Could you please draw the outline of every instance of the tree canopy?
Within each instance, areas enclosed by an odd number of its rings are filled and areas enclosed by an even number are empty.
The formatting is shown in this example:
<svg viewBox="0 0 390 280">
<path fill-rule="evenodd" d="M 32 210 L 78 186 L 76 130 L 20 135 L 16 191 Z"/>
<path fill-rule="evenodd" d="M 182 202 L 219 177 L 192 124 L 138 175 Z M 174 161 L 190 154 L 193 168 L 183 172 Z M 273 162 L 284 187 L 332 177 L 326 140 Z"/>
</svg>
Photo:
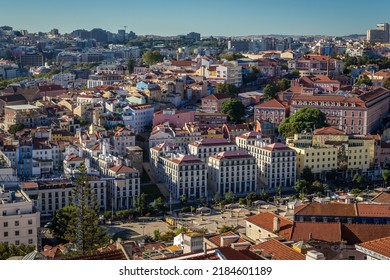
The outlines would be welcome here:
<svg viewBox="0 0 390 280">
<path fill-rule="evenodd" d="M 163 61 L 163 57 L 158 50 L 150 51 L 152 50 L 145 52 L 142 58 L 143 62 L 149 66 L 150 66 L 159 62 L 161 62 Z"/>
<path fill-rule="evenodd" d="M 52 229 L 54 233 L 55 237 L 76 244 L 78 249 L 81 253 L 90 252 L 103 245 L 106 245 L 108 238 L 104 230 L 99 225 L 99 221 L 97 213 L 98 208 L 95 190 L 92 190 L 89 183 L 85 165 L 81 165 L 75 180 L 72 195 L 72 204 L 56 211 L 54 217 Z"/>
<path fill-rule="evenodd" d="M 263 90 L 263 93 L 266 100 L 270 100 L 275 98 L 277 93 L 281 91 L 283 91 L 289 88 L 291 83 L 290 82 L 290 81 L 284 78 L 282 79 L 281 79 L 276 82 L 266 85 Z"/>
<path fill-rule="evenodd" d="M 219 93 L 228 94 L 232 97 L 236 97 L 239 92 L 239 88 L 232 84 L 225 83 L 223 84 L 217 84 L 216 87 L 216 93 L 219 94 Z"/>
<path fill-rule="evenodd" d="M 390 78 L 387 78 L 384 83 L 384 87 L 388 89 L 390 89 Z"/>
<path fill-rule="evenodd" d="M 368 86 L 372 86 L 372 82 L 370 78 L 367 76 L 363 76 L 361 77 L 357 80 L 355 84 L 356 86 L 360 86 L 360 85 L 364 84 Z"/>
<path fill-rule="evenodd" d="M 225 101 L 222 105 L 222 113 L 227 114 L 230 119 L 234 121 L 240 121 L 245 114 L 245 107 L 241 101 L 240 100 L 236 98 L 233 98 L 228 101 Z"/>
<path fill-rule="evenodd" d="M 304 130 L 316 129 L 321 128 L 327 126 L 326 121 L 326 116 L 320 109 L 316 108 L 302 108 L 295 113 L 289 117 L 285 118 L 278 128 L 278 132 L 284 137 L 291 137 L 296 133 L 300 133 Z"/>
<path fill-rule="evenodd" d="M 14 135 L 18 132 L 24 129 L 26 127 L 23 124 L 19 123 L 15 124 L 14 124 L 9 127 L 8 131 L 10 134 L 14 134 Z"/>
<path fill-rule="evenodd" d="M 24 256 L 35 250 L 35 246 L 34 245 L 30 245 L 20 244 L 22 245 L 9 244 L 4 242 L 0 242 L 0 260 L 6 260 L 11 257 L 16 256 Z"/>
</svg>

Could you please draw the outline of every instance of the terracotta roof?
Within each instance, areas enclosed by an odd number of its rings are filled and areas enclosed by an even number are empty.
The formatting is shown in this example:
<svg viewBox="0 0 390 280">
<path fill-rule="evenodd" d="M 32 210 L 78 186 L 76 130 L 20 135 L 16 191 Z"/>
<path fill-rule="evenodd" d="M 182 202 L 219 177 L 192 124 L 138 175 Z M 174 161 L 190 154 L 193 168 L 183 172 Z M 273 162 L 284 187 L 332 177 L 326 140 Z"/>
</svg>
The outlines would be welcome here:
<svg viewBox="0 0 390 280">
<path fill-rule="evenodd" d="M 216 94 L 210 95 L 206 97 L 202 98 L 202 100 L 218 100 L 229 99 L 232 97 L 228 94 L 218 93 L 220 94 Z"/>
<path fill-rule="evenodd" d="M 377 98 L 383 96 L 381 95 L 389 94 L 389 90 L 385 88 L 379 87 L 378 88 L 374 88 L 368 92 L 363 94 L 359 96 L 360 99 L 365 102 L 369 102 Z"/>
<path fill-rule="evenodd" d="M 272 143 L 274 144 L 270 144 L 264 147 L 265 150 L 273 151 L 276 150 L 289 150 L 293 151 L 293 149 L 292 149 L 286 145 L 281 143 Z"/>
<path fill-rule="evenodd" d="M 215 158 L 220 160 L 227 159 L 247 158 L 254 158 L 254 157 L 245 151 L 241 151 L 237 150 L 239 151 L 228 151 L 220 152 L 212 156 L 211 157 L 211 158 Z"/>
<path fill-rule="evenodd" d="M 209 146 L 232 145 L 236 145 L 224 138 L 205 138 L 207 139 L 202 139 L 194 142 L 190 144 L 190 145 L 198 147 L 205 146 Z"/>
<path fill-rule="evenodd" d="M 341 235 L 341 223 L 334 223 L 312 222 L 294 222 L 291 238 L 290 239 L 294 241 L 307 241 L 312 239 L 330 242 L 339 242 L 342 240 Z"/>
<path fill-rule="evenodd" d="M 336 127 L 335 127 L 329 126 L 331 127 L 325 127 L 317 129 L 314 130 L 313 134 L 316 135 L 346 135 L 346 132 L 345 132 L 341 130 Z"/>
<path fill-rule="evenodd" d="M 368 217 L 390 217 L 390 205 L 382 204 L 358 204 L 356 205 L 357 211 L 357 216 Z"/>
<path fill-rule="evenodd" d="M 390 236 L 390 224 L 342 224 L 341 229 L 342 239 L 346 241 L 348 245 L 349 244 L 355 244 L 365 242 L 384 237 Z"/>
<path fill-rule="evenodd" d="M 24 189 L 33 188 L 37 188 L 38 186 L 39 185 L 35 182 L 22 182 L 20 185 L 21 188 Z"/>
<path fill-rule="evenodd" d="M 359 247 L 372 251 L 385 257 L 388 259 L 390 258 L 390 237 L 385 237 L 387 238 L 382 238 L 359 244 Z"/>
<path fill-rule="evenodd" d="M 293 226 L 293 222 L 275 214 L 271 212 L 265 212 L 267 213 L 262 213 L 257 215 L 246 218 L 245 220 L 249 222 L 270 232 L 273 232 L 273 222 L 275 217 L 279 218 L 280 220 L 280 230 L 278 234 L 278 235 L 283 237 L 289 240 L 292 232 Z"/>
<path fill-rule="evenodd" d="M 182 155 L 180 156 L 173 159 L 172 158 L 172 162 L 177 163 L 175 164 L 190 163 L 202 163 L 202 161 L 198 158 L 191 155 Z"/>
<path fill-rule="evenodd" d="M 102 253 L 95 253 L 95 254 L 79 256 L 71 257 L 67 258 L 70 260 L 127 260 L 126 256 L 125 255 L 121 249 L 116 249 L 118 250 L 104 252 Z"/>
<path fill-rule="evenodd" d="M 229 246 L 233 243 L 247 242 L 238 235 L 233 232 L 229 231 L 209 238 L 207 238 L 207 239 L 218 247 L 221 246 L 221 239 L 224 237 L 231 237 L 233 238 L 224 239 L 224 248 L 225 246 Z"/>
<path fill-rule="evenodd" d="M 272 99 L 268 101 L 257 105 L 256 104 L 255 108 L 271 108 L 282 109 L 286 109 L 280 102 L 275 99 Z"/>
<path fill-rule="evenodd" d="M 257 139 L 257 137 L 263 135 L 259 132 L 253 131 L 249 132 L 248 132 L 238 136 L 235 138 L 250 139 Z"/>
<path fill-rule="evenodd" d="M 123 165 L 118 165 L 120 166 L 115 166 L 109 169 L 112 171 L 118 173 L 132 173 L 136 171 L 136 169 Z"/>
<path fill-rule="evenodd" d="M 311 204 L 305 204 L 295 207 L 294 215 L 305 215 L 326 216 L 356 216 L 355 208 L 354 204 L 330 203 L 332 204 L 309 203 Z"/>
<path fill-rule="evenodd" d="M 382 192 L 380 193 L 371 200 L 372 202 L 384 204 L 390 204 L 390 194 L 385 192 Z"/>
<path fill-rule="evenodd" d="M 256 254 L 248 250 L 243 250 L 239 251 L 231 248 L 229 247 L 220 247 L 218 248 L 211 250 L 213 251 L 208 251 L 207 254 L 198 254 L 194 256 L 189 255 L 187 259 L 186 257 L 185 259 L 190 260 L 219 260 L 223 259 L 230 260 L 263 260 L 265 259 Z"/>
<path fill-rule="evenodd" d="M 66 158 L 65 159 L 65 160 L 70 161 L 84 161 L 84 158 L 82 158 L 77 155 L 73 153 L 72 153 Z"/>
<path fill-rule="evenodd" d="M 272 238 L 264 242 L 251 246 L 250 250 L 253 251 L 260 251 L 259 253 L 262 255 L 271 255 L 271 259 L 274 260 L 305 260 L 305 256 L 302 254 L 296 251 L 292 248 L 284 244 L 277 240 Z"/>
</svg>

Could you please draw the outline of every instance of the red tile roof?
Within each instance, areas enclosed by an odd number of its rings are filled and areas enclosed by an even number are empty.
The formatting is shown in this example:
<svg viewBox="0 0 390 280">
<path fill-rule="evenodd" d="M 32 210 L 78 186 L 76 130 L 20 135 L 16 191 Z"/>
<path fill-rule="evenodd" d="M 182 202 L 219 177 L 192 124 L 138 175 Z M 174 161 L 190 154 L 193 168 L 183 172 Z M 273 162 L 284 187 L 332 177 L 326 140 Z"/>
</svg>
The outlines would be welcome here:
<svg viewBox="0 0 390 280">
<path fill-rule="evenodd" d="M 210 95 L 206 97 L 202 98 L 202 100 L 218 100 L 229 99 L 232 97 L 228 94 L 218 93 L 220 94 L 216 94 Z"/>
<path fill-rule="evenodd" d="M 267 212 L 246 218 L 245 220 L 253 224 L 270 232 L 273 232 L 273 226 L 274 218 L 276 217 L 280 219 L 280 230 L 278 234 L 278 235 L 283 237 L 289 240 L 292 232 L 293 226 L 293 222 L 275 214 L 270 212 Z"/>
<path fill-rule="evenodd" d="M 390 205 L 382 204 L 383 205 L 377 204 L 357 204 L 357 216 L 368 217 L 390 217 Z"/>
<path fill-rule="evenodd" d="M 231 237 L 233 238 L 224 239 L 224 246 L 229 246 L 233 243 L 238 243 L 245 242 L 247 241 L 243 239 L 233 232 L 229 231 L 209 238 L 207 238 L 207 239 L 214 244 L 219 247 L 221 246 L 221 239 L 224 237 Z"/>
<path fill-rule="evenodd" d="M 109 169 L 112 171 L 118 173 L 132 173 L 136 171 L 136 169 L 123 165 L 118 165 L 120 166 L 115 166 Z"/>
<path fill-rule="evenodd" d="M 253 131 L 249 132 L 248 132 L 238 136 L 235 138 L 248 139 L 257 139 L 257 137 L 263 135 L 259 132 Z"/>
<path fill-rule="evenodd" d="M 371 200 L 373 202 L 383 204 L 390 204 L 390 194 L 388 193 L 382 192 L 380 193 Z"/>
<path fill-rule="evenodd" d="M 342 224 L 341 230 L 342 234 L 342 239 L 346 241 L 348 245 L 349 244 L 355 244 L 389 236 L 390 236 L 390 224 Z"/>
<path fill-rule="evenodd" d="M 296 251 L 292 248 L 286 245 L 275 239 L 270 239 L 266 241 L 252 246 L 251 246 L 250 250 L 255 252 L 260 251 L 259 253 L 262 255 L 272 255 L 271 259 L 274 260 L 305 260 L 305 256 L 302 254 Z"/>
<path fill-rule="evenodd" d="M 285 106 L 275 99 L 272 99 L 268 101 L 257 105 L 256 104 L 255 108 L 271 108 L 282 109 L 286 109 Z"/>
<path fill-rule="evenodd" d="M 198 158 L 191 155 L 182 155 L 180 156 L 175 158 L 171 161 L 177 164 L 188 163 L 202 163 L 202 161 Z"/>
<path fill-rule="evenodd" d="M 367 250 L 369 250 L 381 255 L 387 258 L 390 258 L 390 237 L 385 237 L 387 238 L 383 238 L 374 240 L 360 244 L 358 245 L 361 247 Z"/>
<path fill-rule="evenodd" d="M 307 241 L 312 239 L 330 242 L 341 242 L 342 238 L 341 237 L 341 223 L 333 223 L 311 222 L 294 222 L 292 233 L 290 240 L 297 241 Z"/>
<path fill-rule="evenodd" d="M 345 132 L 341 130 L 336 127 L 335 127 L 329 126 L 331 127 L 327 127 L 316 129 L 314 130 L 313 134 L 316 135 L 346 135 L 346 132 Z"/>
<path fill-rule="evenodd" d="M 264 147 L 264 149 L 269 151 L 280 150 L 289 150 L 293 151 L 293 149 L 292 149 L 286 145 L 281 143 L 273 143 L 275 144 L 270 144 Z"/>
<path fill-rule="evenodd" d="M 313 203 L 309 203 L 311 204 L 306 204 L 300 205 L 295 208 L 294 214 L 297 215 L 305 215 L 326 216 L 356 216 L 355 208 L 354 204 L 347 204 L 335 203 L 327 204 Z"/>
<path fill-rule="evenodd" d="M 210 157 L 221 160 L 228 159 L 232 159 L 249 158 L 253 158 L 253 156 L 248 153 L 244 151 L 227 151 L 223 152 L 220 152 Z"/>
</svg>

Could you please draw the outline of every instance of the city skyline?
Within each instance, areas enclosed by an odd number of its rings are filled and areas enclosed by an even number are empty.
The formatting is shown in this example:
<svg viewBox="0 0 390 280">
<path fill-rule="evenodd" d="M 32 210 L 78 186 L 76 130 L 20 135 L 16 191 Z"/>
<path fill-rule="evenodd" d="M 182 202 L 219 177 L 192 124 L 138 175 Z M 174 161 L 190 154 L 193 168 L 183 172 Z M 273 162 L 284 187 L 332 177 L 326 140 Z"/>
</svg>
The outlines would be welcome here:
<svg viewBox="0 0 390 280">
<path fill-rule="evenodd" d="M 325 6 L 305 0 L 269 2 L 244 0 L 238 2 L 229 0 L 225 1 L 216 0 L 208 2 L 204 0 L 186 2 L 175 0 L 161 2 L 153 0 L 146 2 L 125 2 L 114 0 L 109 2 L 113 8 L 107 6 L 107 2 L 101 0 L 89 1 L 77 1 L 71 0 L 66 2 L 53 4 L 45 0 L 30 1 L 20 0 L 16 8 L 14 3 L 8 2 L 2 4 L 2 18 L 0 25 L 10 25 L 16 30 L 26 29 L 30 32 L 47 32 L 54 28 L 58 28 L 60 33 L 69 33 L 77 29 L 83 29 L 90 30 L 94 28 L 99 28 L 116 33 L 118 29 L 126 28 L 127 32 L 132 31 L 140 35 L 147 35 L 151 34 L 163 36 L 185 34 L 193 31 L 198 32 L 203 36 L 239 36 L 272 34 L 289 35 L 331 35 L 338 36 L 354 34 L 365 34 L 368 29 L 375 28 L 377 23 L 390 21 L 388 13 L 390 2 L 380 1 L 374 2 L 362 9 L 363 1 L 344 1 L 328 0 Z"/>
</svg>

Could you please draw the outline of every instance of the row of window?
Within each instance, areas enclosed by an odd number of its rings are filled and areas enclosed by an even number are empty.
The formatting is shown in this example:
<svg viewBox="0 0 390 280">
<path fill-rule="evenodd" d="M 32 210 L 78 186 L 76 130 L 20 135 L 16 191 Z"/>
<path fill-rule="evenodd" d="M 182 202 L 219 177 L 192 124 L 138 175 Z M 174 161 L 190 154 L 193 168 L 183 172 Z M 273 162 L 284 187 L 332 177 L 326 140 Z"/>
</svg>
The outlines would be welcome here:
<svg viewBox="0 0 390 280">
<path fill-rule="evenodd" d="M 5 228 L 9 226 L 9 222 L 3 222 L 3 227 Z M 28 219 L 27 221 L 28 225 L 32 225 L 33 221 L 32 219 Z M 19 226 L 20 224 L 20 222 L 18 221 L 14 221 L 14 226 Z M 5 216 L 7 215 L 2 215 Z"/>
<path fill-rule="evenodd" d="M 20 232 L 21 231 L 17 230 L 14 232 L 14 236 L 20 236 Z M 9 237 L 9 232 L 4 232 L 4 234 L 3 234 L 5 238 L 8 237 Z M 31 229 L 29 229 L 28 232 L 29 235 L 33 234 L 33 230 Z"/>
</svg>

